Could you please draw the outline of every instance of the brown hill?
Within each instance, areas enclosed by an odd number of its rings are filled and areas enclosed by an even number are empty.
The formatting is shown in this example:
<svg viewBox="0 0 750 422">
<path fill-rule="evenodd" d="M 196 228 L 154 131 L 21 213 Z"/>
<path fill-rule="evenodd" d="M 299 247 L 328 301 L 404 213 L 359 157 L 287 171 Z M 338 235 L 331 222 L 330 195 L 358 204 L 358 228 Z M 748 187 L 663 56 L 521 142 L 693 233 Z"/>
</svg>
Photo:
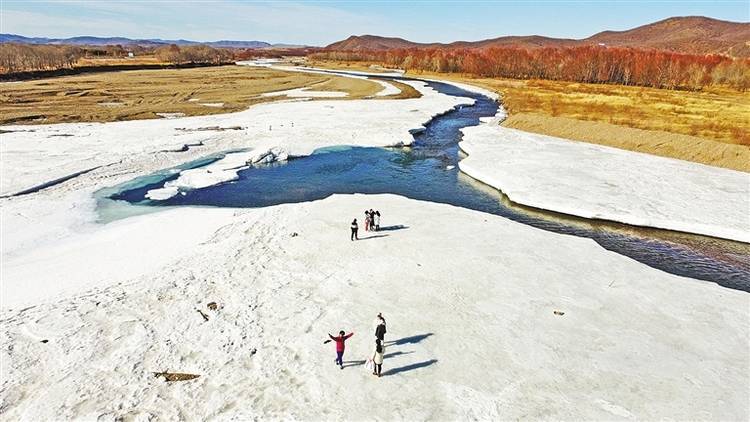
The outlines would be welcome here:
<svg viewBox="0 0 750 422">
<path fill-rule="evenodd" d="M 325 50 L 380 50 L 410 48 L 483 48 L 497 46 L 516 46 L 530 48 L 553 46 L 573 46 L 593 44 L 641 48 L 650 48 L 697 54 L 723 54 L 739 57 L 750 57 L 750 23 L 729 22 L 705 17 L 690 16 L 692 17 L 675 17 L 624 31 L 604 31 L 582 40 L 552 38 L 535 35 L 529 36 L 508 36 L 478 41 L 459 41 L 448 44 L 434 43 L 418 43 L 399 38 L 368 35 L 350 37 L 345 40 L 328 45 Z"/>
<path fill-rule="evenodd" d="M 742 57 L 750 57 L 750 23 L 737 23 L 696 16 L 689 17 L 674 17 L 625 31 L 604 31 L 582 41 L 593 43 L 602 43 L 612 46 L 622 46 L 659 49 L 698 54 L 709 54 L 714 53 Z"/>
<path fill-rule="evenodd" d="M 345 50 L 349 51 L 364 50 L 383 50 L 409 48 L 424 48 L 440 46 L 442 44 L 426 44 L 418 43 L 395 37 L 385 37 L 369 35 L 356 36 L 354 35 L 344 40 L 333 43 L 324 48 L 331 50 Z"/>
<path fill-rule="evenodd" d="M 460 41 L 447 44 L 446 47 L 453 48 L 477 48 L 496 47 L 515 46 L 528 48 L 532 48 L 554 46 L 572 46 L 577 45 L 581 41 L 570 39 L 562 39 L 546 37 L 535 35 L 530 36 L 508 36 L 472 42 Z"/>
</svg>

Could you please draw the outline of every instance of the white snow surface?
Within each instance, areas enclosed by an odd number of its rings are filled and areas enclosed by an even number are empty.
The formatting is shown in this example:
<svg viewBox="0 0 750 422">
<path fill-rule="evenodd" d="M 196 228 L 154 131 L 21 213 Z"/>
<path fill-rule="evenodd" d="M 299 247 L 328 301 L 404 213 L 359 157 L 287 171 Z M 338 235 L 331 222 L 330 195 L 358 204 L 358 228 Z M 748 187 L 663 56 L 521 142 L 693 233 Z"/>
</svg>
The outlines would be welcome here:
<svg viewBox="0 0 750 422">
<path fill-rule="evenodd" d="M 154 200 L 164 200 L 176 195 L 181 191 L 202 188 L 238 179 L 238 172 L 253 165 L 259 165 L 286 161 L 289 155 L 283 148 L 274 147 L 267 150 L 253 150 L 249 152 L 239 152 L 226 154 L 224 158 L 205 166 L 193 169 L 181 170 L 178 178 L 165 183 L 163 188 L 153 189 L 147 192 L 147 198 Z"/>
<path fill-rule="evenodd" d="M 34 306 L 1 310 L 4 331 L 0 335 L 3 417 L 9 420 L 82 419 L 87 420 L 158 419 L 447 420 L 548 419 L 581 420 L 645 419 L 704 420 L 747 420 L 750 380 L 747 355 L 749 294 L 670 275 L 607 251 L 590 240 L 544 232 L 493 215 L 389 195 L 345 195 L 314 202 L 248 210 L 181 208 L 122 221 L 103 229 L 98 243 L 60 251 L 83 267 L 109 256 L 114 266 L 137 266 L 160 245 L 183 248 L 184 237 L 197 230 L 203 239 L 157 270 L 151 268 L 129 281 L 113 285 L 105 282 L 74 296 Z M 383 377 L 378 379 L 365 371 L 361 363 L 371 355 L 374 343 L 371 321 L 381 311 L 389 324 Z M 349 241 L 348 220 L 370 206 L 381 210 L 387 223 L 403 229 L 361 234 L 358 242 Z M 344 371 L 333 365 L 334 345 L 322 343 L 328 334 L 342 329 L 356 333 L 347 343 Z M 201 375 L 196 380 L 168 383 L 152 374 L 164 370 Z M 67 271 L 82 275 L 71 264 L 57 271 L 58 283 L 68 282 Z M 146 232 L 154 237 L 144 250 L 130 249 Z M 125 240 L 125 253 L 116 256 L 116 243 Z M 218 302 L 218 311 L 208 310 L 208 302 Z M 52 265 L 45 257 L 37 265 Z"/>
<path fill-rule="evenodd" d="M 157 113 L 155 114 L 162 118 L 171 119 L 178 118 L 186 116 L 185 115 L 185 113 L 179 112 L 176 112 L 172 113 Z"/>
<path fill-rule="evenodd" d="M 311 90 L 308 86 L 303 88 L 299 88 L 272 92 L 262 94 L 260 95 L 265 97 L 284 96 L 291 98 L 309 98 L 318 97 L 329 98 L 344 97 L 348 96 L 348 93 L 339 91 L 317 91 Z"/>
<path fill-rule="evenodd" d="M 371 80 L 379 84 L 384 88 L 382 90 L 375 94 L 375 96 L 380 97 L 393 95 L 397 95 L 401 93 L 401 89 L 390 83 L 381 80 L 375 79 Z"/>
<path fill-rule="evenodd" d="M 463 140 L 459 145 L 469 156 L 458 164 L 463 172 L 504 192 L 514 202 L 539 208 L 587 218 L 603 219 L 635 225 L 662 228 L 741 241 L 750 243 L 750 174 L 706 165 L 525 132 L 492 124 L 484 124 L 463 129 Z"/>
</svg>

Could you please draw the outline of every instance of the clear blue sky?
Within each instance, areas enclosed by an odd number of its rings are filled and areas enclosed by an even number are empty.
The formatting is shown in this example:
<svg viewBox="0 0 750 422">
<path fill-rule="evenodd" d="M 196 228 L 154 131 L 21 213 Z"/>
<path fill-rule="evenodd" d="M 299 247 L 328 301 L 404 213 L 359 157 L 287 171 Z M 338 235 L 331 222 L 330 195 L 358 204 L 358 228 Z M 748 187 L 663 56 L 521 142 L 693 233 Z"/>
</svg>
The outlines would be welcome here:
<svg viewBox="0 0 750 422">
<path fill-rule="evenodd" d="M 417 42 L 446 42 L 458 40 L 477 40 L 506 35 L 526 35 L 535 34 L 555 37 L 582 38 L 603 30 L 623 30 L 673 16 L 699 15 L 740 22 L 750 22 L 750 0 L 686 1 L 635 1 L 631 0 L 607 1 L 599 0 L 577 1 L 550 0 L 546 1 L 510 1 L 496 0 L 474 1 L 278 1 L 272 2 L 229 0 L 66 0 L 45 1 L 24 0 L 0 0 L 0 32 L 32 36 L 65 37 L 81 35 L 176 39 L 180 38 L 203 41 L 224 39 L 245 40 L 259 40 L 277 43 L 324 45 L 353 35 L 370 34 L 402 37 Z"/>
</svg>

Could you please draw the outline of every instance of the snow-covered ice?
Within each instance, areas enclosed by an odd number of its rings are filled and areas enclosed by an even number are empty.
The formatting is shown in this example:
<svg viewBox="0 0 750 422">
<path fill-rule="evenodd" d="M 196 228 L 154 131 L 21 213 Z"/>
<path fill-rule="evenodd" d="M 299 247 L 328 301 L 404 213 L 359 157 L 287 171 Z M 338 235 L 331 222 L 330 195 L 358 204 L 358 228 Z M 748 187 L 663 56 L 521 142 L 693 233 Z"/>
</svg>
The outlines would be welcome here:
<svg viewBox="0 0 750 422">
<path fill-rule="evenodd" d="M 502 191 L 514 202 L 543 209 L 589 218 L 603 219 L 635 225 L 661 228 L 750 242 L 750 174 L 706 165 L 525 132 L 492 124 L 484 124 L 463 129 L 464 136 L 460 146 L 469 156 L 458 164 L 461 171 Z"/>
<path fill-rule="evenodd" d="M 118 285 L 104 284 L 79 295 L 25 309 L 3 310 L 1 340 L 4 418 L 30 420 L 72 418 L 112 420 L 117 418 L 280 419 L 416 420 L 493 419 L 542 419 L 595 420 L 611 419 L 748 420 L 748 311 L 750 296 L 709 283 L 669 275 L 608 251 L 589 240 L 549 233 L 483 213 L 388 195 L 345 195 L 314 202 L 240 211 L 204 208 L 181 208 L 124 222 L 132 236 L 149 231 L 157 224 L 167 232 L 154 231 L 152 242 L 181 243 L 173 232 L 202 230 L 202 240 L 163 267 Z M 361 364 L 372 352 L 371 320 L 380 311 L 388 321 L 386 357 L 381 380 L 366 372 Z M 371 239 L 349 242 L 348 221 L 369 206 L 381 210 L 389 223 L 404 228 L 360 235 Z M 327 333 L 342 329 L 356 332 L 347 345 L 345 370 L 333 366 L 334 346 L 321 344 Z M 163 370 L 201 375 L 193 381 L 167 383 L 152 374 Z M 139 256 L 124 256 L 112 263 L 140 262 Z M 207 309 L 208 302 L 218 302 L 218 312 Z"/>
</svg>

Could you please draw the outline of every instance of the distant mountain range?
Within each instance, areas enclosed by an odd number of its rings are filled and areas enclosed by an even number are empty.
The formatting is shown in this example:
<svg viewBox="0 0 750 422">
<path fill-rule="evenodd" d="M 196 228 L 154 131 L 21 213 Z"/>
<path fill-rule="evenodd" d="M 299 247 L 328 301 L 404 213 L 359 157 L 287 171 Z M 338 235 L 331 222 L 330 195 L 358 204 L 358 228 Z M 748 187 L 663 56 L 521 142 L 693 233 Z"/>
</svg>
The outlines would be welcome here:
<svg viewBox="0 0 750 422">
<path fill-rule="evenodd" d="M 738 57 L 750 57 L 750 23 L 738 23 L 697 16 L 674 17 L 625 31 L 604 31 L 584 39 L 560 39 L 535 35 L 529 36 L 508 36 L 472 42 L 460 41 L 447 44 L 437 43 L 418 43 L 399 38 L 392 38 L 369 35 L 353 36 L 325 47 L 328 50 L 374 50 L 412 48 L 481 48 L 497 46 L 515 46 L 527 48 L 591 45 L 600 45 L 642 48 L 649 48 L 696 54 L 722 54 Z"/>
<path fill-rule="evenodd" d="M 290 48 L 297 47 L 284 44 L 278 44 L 276 45 L 261 41 L 244 41 L 224 40 L 209 42 L 202 42 L 187 40 L 139 39 L 133 39 L 122 37 L 104 37 L 82 36 L 66 38 L 27 37 L 14 34 L 0 34 L 0 43 L 46 44 L 59 45 L 88 45 L 95 46 L 118 45 L 136 45 L 146 47 L 155 47 L 172 44 L 181 45 L 195 45 L 199 44 L 208 45 L 213 47 L 234 48 L 250 48 L 250 49 L 275 47 L 282 48 Z"/>
</svg>

